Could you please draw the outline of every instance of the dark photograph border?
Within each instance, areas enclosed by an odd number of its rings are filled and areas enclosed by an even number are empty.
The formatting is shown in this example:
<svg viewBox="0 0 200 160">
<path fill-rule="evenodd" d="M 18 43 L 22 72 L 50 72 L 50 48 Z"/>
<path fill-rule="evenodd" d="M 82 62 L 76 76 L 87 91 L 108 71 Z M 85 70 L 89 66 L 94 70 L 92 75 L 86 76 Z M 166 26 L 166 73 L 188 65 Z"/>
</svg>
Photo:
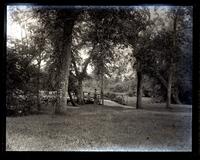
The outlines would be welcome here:
<svg viewBox="0 0 200 160">
<path fill-rule="evenodd" d="M 54 1 L 48 1 L 44 0 L 30 1 L 4 0 L 1 6 L 1 11 L 2 11 L 1 15 L 2 29 L 1 35 L 2 41 L 0 62 L 1 68 L 0 66 L 1 78 L 0 90 L 1 96 L 0 100 L 1 108 L 0 106 L 1 129 L 1 152 L 9 156 L 8 153 L 12 153 L 14 156 L 17 155 L 16 152 L 10 152 L 6 151 L 6 140 L 5 136 L 6 126 L 6 104 L 5 106 L 6 98 L 6 38 L 6 6 L 9 5 L 27 4 L 34 5 L 44 5 L 48 6 L 55 5 L 81 5 L 97 5 L 95 6 L 110 5 L 112 6 L 115 5 L 123 6 L 149 4 L 147 5 L 184 5 L 182 6 L 193 5 L 193 79 L 193 93 L 192 98 L 193 96 L 192 109 L 192 152 L 184 153 L 186 152 L 147 152 L 149 153 L 141 152 L 129 152 L 131 153 L 123 152 L 68 152 L 64 153 L 58 152 L 53 153 L 60 153 L 61 155 L 80 158 L 88 158 L 111 159 L 114 157 L 118 159 L 152 159 L 161 159 L 159 158 L 166 159 L 172 159 L 180 157 L 184 159 L 198 159 L 200 152 L 200 137 L 199 133 L 200 133 L 199 127 L 200 123 L 199 119 L 200 115 L 199 109 L 200 103 L 199 101 L 200 97 L 199 76 L 200 78 L 200 63 L 199 65 L 200 59 L 199 54 L 200 44 L 199 40 L 200 34 L 199 29 L 200 13 L 199 15 L 200 6 L 197 0 L 188 1 L 190 0 L 184 0 L 181 2 L 171 0 L 157 1 L 149 1 L 145 0 L 139 1 L 139 0 L 131 2 L 129 1 L 89 1 L 61 1 L 60 0 Z M 26 153 L 33 155 L 34 152 L 23 152 Z"/>
</svg>

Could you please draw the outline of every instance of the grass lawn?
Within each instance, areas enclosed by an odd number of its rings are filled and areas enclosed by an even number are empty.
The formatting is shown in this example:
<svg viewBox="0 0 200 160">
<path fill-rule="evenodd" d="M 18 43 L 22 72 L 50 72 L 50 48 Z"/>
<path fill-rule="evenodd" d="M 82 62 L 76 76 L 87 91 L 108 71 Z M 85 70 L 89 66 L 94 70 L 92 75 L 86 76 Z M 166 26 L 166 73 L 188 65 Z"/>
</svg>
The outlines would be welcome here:
<svg viewBox="0 0 200 160">
<path fill-rule="evenodd" d="M 71 107 L 66 109 L 64 115 L 53 115 L 50 111 L 44 114 L 19 117 L 7 117 L 6 122 L 6 150 L 11 151 L 75 151 L 79 150 L 84 151 L 91 151 L 98 150 L 103 151 L 107 150 L 112 151 L 168 151 L 191 151 L 192 140 L 191 136 L 192 128 L 191 130 L 192 123 L 191 106 L 182 106 L 174 105 L 172 110 L 167 110 L 164 108 L 164 104 L 145 104 L 143 109 L 139 110 L 133 109 L 128 109 L 120 107 L 105 106 L 97 105 L 87 105 L 79 106 L 79 108 L 75 108 Z M 46 108 L 50 108 L 52 106 L 46 106 Z"/>
<path fill-rule="evenodd" d="M 125 96 L 125 103 L 130 106 L 135 106 L 137 97 L 134 96 L 134 97 Z M 154 100 L 152 98 L 146 97 L 142 97 L 142 103 L 144 104 L 148 104 L 153 103 Z"/>
</svg>

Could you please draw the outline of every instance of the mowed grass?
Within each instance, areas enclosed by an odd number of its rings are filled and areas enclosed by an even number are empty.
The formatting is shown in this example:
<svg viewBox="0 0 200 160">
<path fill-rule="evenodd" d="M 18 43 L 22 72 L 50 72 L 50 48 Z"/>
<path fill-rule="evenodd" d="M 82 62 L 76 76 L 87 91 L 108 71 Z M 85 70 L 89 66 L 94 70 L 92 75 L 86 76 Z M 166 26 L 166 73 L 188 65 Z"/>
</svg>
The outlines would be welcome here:
<svg viewBox="0 0 200 160">
<path fill-rule="evenodd" d="M 112 107 L 97 105 L 87 105 L 79 106 L 79 108 L 67 108 L 64 115 L 54 115 L 50 112 L 39 115 L 33 115 L 21 117 L 7 117 L 6 126 L 6 150 L 11 151 L 98 151 L 175 151 L 191 151 L 191 133 L 192 131 L 191 126 L 192 121 L 191 106 L 180 106 L 174 105 L 172 110 L 166 110 L 162 104 L 157 106 L 147 104 L 142 110 L 128 109 L 117 107 Z"/>
</svg>

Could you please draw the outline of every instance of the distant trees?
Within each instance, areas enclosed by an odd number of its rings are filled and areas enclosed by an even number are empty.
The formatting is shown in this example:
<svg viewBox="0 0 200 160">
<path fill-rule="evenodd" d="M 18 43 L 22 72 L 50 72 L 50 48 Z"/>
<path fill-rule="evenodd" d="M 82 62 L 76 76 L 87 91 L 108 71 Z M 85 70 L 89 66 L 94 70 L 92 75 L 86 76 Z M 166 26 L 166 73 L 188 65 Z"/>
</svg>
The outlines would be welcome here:
<svg viewBox="0 0 200 160">
<path fill-rule="evenodd" d="M 87 12 L 90 16 L 91 22 L 94 24 L 89 34 L 89 36 L 92 40 L 95 46 L 95 48 L 93 51 L 94 56 L 92 58 L 92 64 L 94 68 L 94 74 L 100 79 L 101 93 L 102 104 L 104 105 L 104 80 L 106 75 L 110 77 L 109 68 L 109 64 L 113 63 L 114 59 L 114 53 L 112 50 L 113 44 L 114 46 L 113 39 L 113 34 L 115 33 L 114 28 L 115 22 L 114 24 L 115 17 L 113 11 L 115 11 L 115 9 L 107 10 L 102 9 L 97 12 L 93 11 Z"/>
<path fill-rule="evenodd" d="M 34 59 L 36 62 L 38 70 L 37 75 L 36 89 L 37 95 L 37 103 L 38 111 L 42 110 L 41 109 L 40 102 L 40 91 L 41 87 L 40 81 L 41 69 L 41 65 L 42 61 L 46 61 L 44 60 L 49 56 L 48 53 L 48 49 L 46 45 L 46 36 L 44 30 L 35 26 L 31 26 L 33 27 L 28 30 L 33 33 L 33 35 L 29 37 L 33 40 L 32 44 L 34 47 L 35 57 Z M 35 30 L 34 28 L 35 27 Z"/>
<path fill-rule="evenodd" d="M 152 41 L 151 50 L 152 57 L 154 54 L 154 61 L 151 66 L 153 66 L 154 64 L 153 70 L 155 74 L 155 75 L 165 87 L 167 91 L 167 98 L 166 107 L 170 107 L 172 97 L 175 103 L 180 103 L 179 96 L 177 79 L 179 76 L 179 74 L 185 72 L 184 70 L 180 70 L 179 67 L 181 61 L 186 58 L 184 55 L 184 51 L 181 47 L 187 43 L 189 36 L 187 39 L 187 37 L 183 31 L 187 27 L 188 29 L 188 21 L 190 21 L 190 15 L 186 14 L 188 13 L 188 9 L 183 7 L 171 7 L 166 13 L 169 19 L 168 26 L 169 27 L 164 27 L 157 33 Z M 163 71 L 161 72 L 165 71 L 165 75 L 163 75 L 159 72 Z M 176 71 L 179 70 L 178 72 Z"/>
<path fill-rule="evenodd" d="M 137 99 L 136 108 L 141 108 L 142 96 L 142 84 L 143 74 L 147 74 L 154 78 L 158 79 L 162 85 L 166 88 L 167 97 L 167 101 L 166 106 L 169 107 L 171 102 L 171 96 L 175 103 L 180 103 L 179 96 L 177 78 L 179 79 L 180 73 L 186 72 L 183 70 L 179 70 L 180 62 L 188 58 L 191 59 L 191 55 L 186 58 L 183 54 L 184 53 L 183 46 L 187 44 L 189 34 L 186 36 L 183 31 L 183 30 L 187 29 L 191 30 L 191 25 L 188 29 L 188 27 L 191 23 L 191 8 L 175 7 L 167 8 L 160 16 L 156 10 L 154 11 L 157 16 L 153 18 L 148 7 L 137 7 L 131 11 L 124 12 L 123 16 L 123 23 L 118 15 L 118 21 L 122 23 L 117 24 L 120 34 L 117 35 L 122 38 L 117 40 L 120 43 L 132 45 L 131 46 L 133 50 L 131 57 L 133 65 L 133 69 L 137 71 Z M 164 72 L 168 74 L 163 75 Z M 171 29 L 170 26 L 174 26 Z"/>
<path fill-rule="evenodd" d="M 87 72 L 88 65 L 90 64 L 95 54 L 95 43 L 96 42 L 92 43 L 92 39 L 88 36 L 90 36 L 89 34 L 93 25 L 90 20 L 90 18 L 87 12 L 81 12 L 83 13 L 79 15 L 77 20 L 74 26 L 72 37 L 72 51 L 71 70 L 72 71 L 71 73 L 76 80 L 77 81 L 76 92 L 77 100 L 78 104 L 84 104 L 83 95 L 83 81 L 88 78 L 89 78 Z M 83 53 L 86 58 L 82 58 L 83 55 Z"/>
<path fill-rule="evenodd" d="M 24 96 L 24 99 L 27 99 L 27 94 L 36 94 L 33 92 L 37 92 L 37 100 L 38 110 L 40 109 L 39 106 L 40 105 L 39 100 L 39 83 L 36 84 L 36 78 L 39 81 L 40 70 L 37 71 L 37 67 L 34 63 L 37 59 L 38 55 L 42 53 L 41 52 L 42 48 L 37 46 L 37 48 L 34 39 L 34 38 L 31 34 L 36 26 L 34 26 L 30 25 L 28 20 L 32 17 L 31 12 L 27 10 L 23 12 L 17 9 L 14 9 L 10 16 L 12 17 L 13 21 L 14 21 L 23 28 L 23 32 L 21 32 L 21 39 L 15 39 L 15 40 L 8 36 L 7 59 L 8 66 L 7 71 L 8 75 L 7 92 L 15 93 L 15 91 L 19 91 L 20 89 L 20 94 L 23 94 L 20 96 Z M 7 97 L 11 97 L 12 98 L 14 96 L 15 98 L 20 95 L 12 95 L 8 94 L 7 93 Z M 16 80 L 17 76 L 21 76 L 20 81 Z M 15 79 L 12 75 L 16 73 L 19 73 L 17 74 Z M 34 89 L 33 85 L 37 85 L 37 89 Z M 13 86 L 14 91 L 8 86 Z M 9 80 L 14 82 L 12 83 L 14 84 L 9 83 Z M 34 102 L 35 101 L 32 96 L 32 102 Z M 43 45 L 41 41 L 39 45 Z M 13 62 L 14 58 L 17 61 Z M 30 105 L 26 107 L 30 108 Z M 25 14 L 22 13 L 27 13 Z M 16 82 L 18 81 L 19 83 Z"/>
<path fill-rule="evenodd" d="M 7 58 L 6 73 L 7 79 L 6 83 L 7 101 L 6 101 L 8 109 L 13 106 L 14 106 L 18 107 L 20 104 L 21 108 L 20 106 L 21 109 L 26 109 L 30 111 L 31 106 L 29 105 L 28 101 L 32 101 L 32 105 L 34 105 L 34 99 L 29 99 L 32 97 L 28 97 L 34 94 L 34 79 L 36 78 L 37 74 L 37 68 L 32 62 L 35 56 L 29 53 L 33 53 L 31 48 L 24 50 L 25 46 L 19 44 L 15 42 L 17 46 L 16 48 L 7 48 Z"/>
<path fill-rule="evenodd" d="M 75 52 L 74 54 L 75 50 L 72 54 L 72 64 L 74 72 L 74 73 L 75 74 L 71 73 L 76 78 L 78 83 L 77 88 L 77 99 L 79 104 L 83 104 L 84 103 L 83 98 L 83 80 L 88 77 L 87 72 L 87 68 L 89 64 L 90 63 L 92 58 L 94 55 L 93 51 L 94 49 L 94 48 L 91 50 L 89 52 L 89 57 L 87 58 L 86 59 L 81 66 L 82 67 L 78 66 L 77 60 L 78 62 L 78 57 L 76 57 Z M 80 68 L 82 69 L 79 69 Z"/>
<path fill-rule="evenodd" d="M 135 10 L 130 11 L 130 10 L 124 12 L 123 17 L 122 14 L 123 20 L 119 18 L 120 23 L 119 24 L 122 39 L 125 42 L 121 42 L 131 46 L 133 51 L 131 56 L 132 64 L 134 71 L 136 68 L 137 76 L 137 97 L 136 108 L 141 108 L 142 106 L 142 88 L 143 70 L 146 66 L 142 66 L 148 64 L 143 63 L 143 59 L 145 56 L 144 48 L 149 45 L 148 37 L 148 33 L 146 37 L 140 37 L 140 34 L 146 34 L 146 29 L 148 32 L 148 27 L 150 27 L 151 23 L 152 23 L 150 19 L 150 11 L 148 8 L 144 7 L 137 7 L 133 9 Z"/>
</svg>

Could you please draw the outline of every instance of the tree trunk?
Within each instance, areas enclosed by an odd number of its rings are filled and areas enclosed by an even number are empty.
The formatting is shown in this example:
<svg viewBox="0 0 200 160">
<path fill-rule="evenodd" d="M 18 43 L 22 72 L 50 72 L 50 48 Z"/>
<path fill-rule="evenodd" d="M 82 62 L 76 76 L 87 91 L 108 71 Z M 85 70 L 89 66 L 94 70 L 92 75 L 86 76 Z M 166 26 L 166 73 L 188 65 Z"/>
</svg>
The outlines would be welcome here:
<svg viewBox="0 0 200 160">
<path fill-rule="evenodd" d="M 60 100 L 61 102 L 61 96 L 60 89 L 57 89 L 57 93 L 56 97 L 53 101 L 53 105 L 55 108 L 55 114 L 60 114 L 61 112 L 61 105 Z"/>
<path fill-rule="evenodd" d="M 177 20 L 177 15 L 175 15 L 173 22 L 173 44 L 172 49 L 170 53 L 171 55 L 170 59 L 169 64 L 170 65 L 168 78 L 167 91 L 167 98 L 166 107 L 169 108 L 170 108 L 171 102 L 171 97 L 172 93 L 171 95 L 172 89 L 172 80 L 174 68 L 174 64 L 175 65 L 173 61 L 173 54 L 177 53 L 176 52 L 176 36 Z"/>
<path fill-rule="evenodd" d="M 179 98 L 179 90 L 177 84 L 178 86 L 177 82 L 174 87 L 173 89 L 172 87 L 172 99 L 175 104 L 181 104 L 181 102 Z"/>
<path fill-rule="evenodd" d="M 101 74 L 101 93 L 102 105 L 104 105 L 104 81 L 103 74 Z"/>
<path fill-rule="evenodd" d="M 65 46 L 68 46 L 64 48 L 66 48 L 66 56 L 62 56 L 64 57 L 62 58 L 66 60 L 62 62 L 67 64 L 64 64 L 63 71 L 62 70 L 63 75 L 63 79 L 61 85 L 61 90 L 62 94 L 61 95 L 61 99 L 62 107 L 68 106 L 67 105 L 67 97 L 68 89 L 69 73 L 69 67 L 71 66 L 69 66 L 71 62 L 71 43 L 70 43 Z"/>
<path fill-rule="evenodd" d="M 172 97 L 173 101 L 177 104 L 181 104 L 181 102 L 179 98 L 178 93 L 172 93 Z"/>
<path fill-rule="evenodd" d="M 69 72 L 71 61 L 71 51 L 72 35 L 72 31 L 74 23 L 74 21 L 72 20 L 70 21 L 65 21 L 64 23 L 64 27 L 62 47 L 62 53 L 60 58 L 61 58 L 62 65 L 61 69 L 62 68 L 61 74 L 62 78 L 61 85 L 61 104 L 59 109 L 58 112 L 62 112 L 62 108 L 67 106 L 67 100 L 68 88 L 69 76 Z"/>
<path fill-rule="evenodd" d="M 167 86 L 167 98 L 166 107 L 169 108 L 170 108 L 171 102 L 171 95 L 172 81 L 172 71 L 170 68 L 169 72 Z"/>
<path fill-rule="evenodd" d="M 40 70 L 41 62 L 39 59 L 38 64 L 38 68 L 37 81 L 37 109 L 39 113 L 41 111 L 40 98 L 40 91 L 39 93 L 40 89 Z"/>
<path fill-rule="evenodd" d="M 70 102 L 71 102 L 73 106 L 77 106 L 76 105 L 69 90 L 68 89 L 68 93 L 70 98 Z"/>
<path fill-rule="evenodd" d="M 142 78 L 142 72 L 141 71 L 137 71 L 137 96 L 136 109 L 138 109 L 142 108 L 142 80 L 143 76 Z"/>
<path fill-rule="evenodd" d="M 158 80 L 160 81 L 161 85 L 163 85 L 166 89 L 166 91 L 168 87 L 168 83 L 162 76 L 162 74 L 161 76 L 158 72 L 156 75 Z M 181 102 L 179 98 L 178 91 L 175 91 L 171 93 L 172 97 L 171 97 L 176 104 L 181 104 Z"/>
<path fill-rule="evenodd" d="M 82 79 L 79 79 L 78 82 L 77 94 L 77 98 L 78 104 L 82 105 L 83 103 L 84 105 L 83 96 L 83 92 Z"/>
</svg>

